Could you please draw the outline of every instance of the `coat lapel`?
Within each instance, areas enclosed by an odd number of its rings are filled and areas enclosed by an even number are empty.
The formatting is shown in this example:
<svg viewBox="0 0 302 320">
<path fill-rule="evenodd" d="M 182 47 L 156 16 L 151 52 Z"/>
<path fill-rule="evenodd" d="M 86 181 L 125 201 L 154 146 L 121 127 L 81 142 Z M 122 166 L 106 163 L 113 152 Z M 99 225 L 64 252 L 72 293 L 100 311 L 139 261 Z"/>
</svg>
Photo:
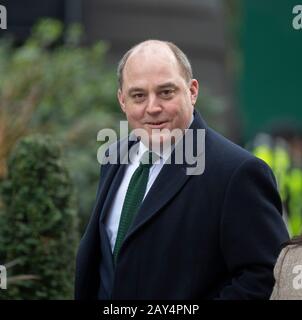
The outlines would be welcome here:
<svg viewBox="0 0 302 320">
<path fill-rule="evenodd" d="M 110 180 L 109 178 L 107 182 L 106 180 L 106 184 L 109 182 L 110 186 L 107 190 L 105 199 L 103 199 L 103 205 L 100 214 L 100 221 L 103 222 L 106 217 L 107 213 L 109 212 L 110 208 L 111 205 L 114 200 L 114 197 L 121 183 L 126 167 L 125 163 L 120 165 L 115 165 L 111 166 L 116 168 L 112 168 L 108 169 L 110 170 Z"/>
</svg>

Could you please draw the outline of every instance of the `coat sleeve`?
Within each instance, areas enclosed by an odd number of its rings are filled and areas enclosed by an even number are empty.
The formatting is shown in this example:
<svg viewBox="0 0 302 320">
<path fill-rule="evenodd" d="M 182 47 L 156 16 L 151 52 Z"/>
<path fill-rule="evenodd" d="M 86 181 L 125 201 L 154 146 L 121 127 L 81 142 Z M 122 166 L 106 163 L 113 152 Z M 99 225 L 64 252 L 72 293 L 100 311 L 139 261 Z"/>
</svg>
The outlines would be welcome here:
<svg viewBox="0 0 302 320">
<path fill-rule="evenodd" d="M 282 218 L 282 206 L 279 194 L 277 190 L 275 179 L 271 170 L 262 160 L 253 157 L 243 162 L 235 171 L 229 181 L 222 206 L 222 214 L 220 228 L 221 239 L 220 240 L 220 245 L 225 262 L 231 276 L 228 282 L 221 290 L 218 299 L 269 299 L 274 285 L 273 269 L 278 256 L 280 252 L 281 244 L 288 240 L 288 234 Z"/>
</svg>

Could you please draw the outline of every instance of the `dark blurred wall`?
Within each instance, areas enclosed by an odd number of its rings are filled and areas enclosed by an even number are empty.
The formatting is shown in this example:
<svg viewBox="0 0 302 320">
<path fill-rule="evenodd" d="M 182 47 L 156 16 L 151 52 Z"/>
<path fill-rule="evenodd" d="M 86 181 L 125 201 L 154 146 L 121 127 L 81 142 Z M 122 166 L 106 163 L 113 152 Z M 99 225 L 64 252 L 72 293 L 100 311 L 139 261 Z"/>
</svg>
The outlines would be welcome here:
<svg viewBox="0 0 302 320">
<path fill-rule="evenodd" d="M 1 0 L 1 4 L 6 6 L 7 12 L 7 20 L 8 24 L 7 33 L 13 34 L 15 38 L 19 41 L 23 40 L 29 35 L 30 29 L 37 19 L 44 16 L 49 17 L 53 17 L 64 21 L 64 1 L 60 0 L 22 0 L 24 1 L 16 0 L 7 0 L 5 1 Z"/>
<path fill-rule="evenodd" d="M 7 30 L 0 33 L 12 34 L 16 38 L 18 42 L 25 40 L 28 35 L 33 24 L 39 19 L 43 17 L 50 17 L 58 19 L 65 23 L 69 23 L 75 21 L 80 21 L 82 9 L 81 6 L 81 0 L 0 0 L 0 4 L 5 6 L 7 10 L 7 21 L 8 23 Z"/>
</svg>

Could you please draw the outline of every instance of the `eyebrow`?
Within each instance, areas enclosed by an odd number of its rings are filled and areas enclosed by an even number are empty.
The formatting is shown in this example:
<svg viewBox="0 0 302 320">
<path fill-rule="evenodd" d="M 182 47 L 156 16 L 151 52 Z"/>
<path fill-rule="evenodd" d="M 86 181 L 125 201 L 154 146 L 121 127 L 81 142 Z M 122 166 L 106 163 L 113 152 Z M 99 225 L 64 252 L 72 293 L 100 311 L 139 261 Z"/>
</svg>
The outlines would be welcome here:
<svg viewBox="0 0 302 320">
<path fill-rule="evenodd" d="M 128 90 L 128 94 L 130 95 L 134 92 L 140 92 L 145 91 L 145 90 L 139 87 L 133 87 Z"/>
<path fill-rule="evenodd" d="M 169 87 L 174 88 L 176 89 L 178 87 L 172 82 L 168 82 L 163 84 L 162 84 L 158 86 L 158 89 L 163 89 L 168 87 L 171 88 Z"/>
<path fill-rule="evenodd" d="M 158 86 L 157 85 L 157 89 L 162 90 L 160 89 L 168 88 L 172 88 L 176 89 L 178 88 L 177 85 L 176 85 L 172 82 L 166 82 L 168 83 L 164 83 Z M 138 87 L 133 87 L 128 90 L 128 94 L 130 95 L 134 92 L 141 92 L 146 91 L 142 88 Z"/>
</svg>

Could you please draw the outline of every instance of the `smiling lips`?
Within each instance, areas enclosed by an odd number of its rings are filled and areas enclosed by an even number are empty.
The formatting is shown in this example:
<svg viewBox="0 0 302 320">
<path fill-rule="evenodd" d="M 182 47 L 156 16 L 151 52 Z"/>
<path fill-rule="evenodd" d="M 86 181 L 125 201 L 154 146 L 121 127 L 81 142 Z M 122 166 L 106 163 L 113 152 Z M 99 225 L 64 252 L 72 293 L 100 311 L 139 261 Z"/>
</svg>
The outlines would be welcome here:
<svg viewBox="0 0 302 320">
<path fill-rule="evenodd" d="M 164 127 L 167 122 L 168 121 L 158 121 L 156 122 L 148 122 L 146 123 L 149 127 L 154 128 L 160 128 Z"/>
</svg>

